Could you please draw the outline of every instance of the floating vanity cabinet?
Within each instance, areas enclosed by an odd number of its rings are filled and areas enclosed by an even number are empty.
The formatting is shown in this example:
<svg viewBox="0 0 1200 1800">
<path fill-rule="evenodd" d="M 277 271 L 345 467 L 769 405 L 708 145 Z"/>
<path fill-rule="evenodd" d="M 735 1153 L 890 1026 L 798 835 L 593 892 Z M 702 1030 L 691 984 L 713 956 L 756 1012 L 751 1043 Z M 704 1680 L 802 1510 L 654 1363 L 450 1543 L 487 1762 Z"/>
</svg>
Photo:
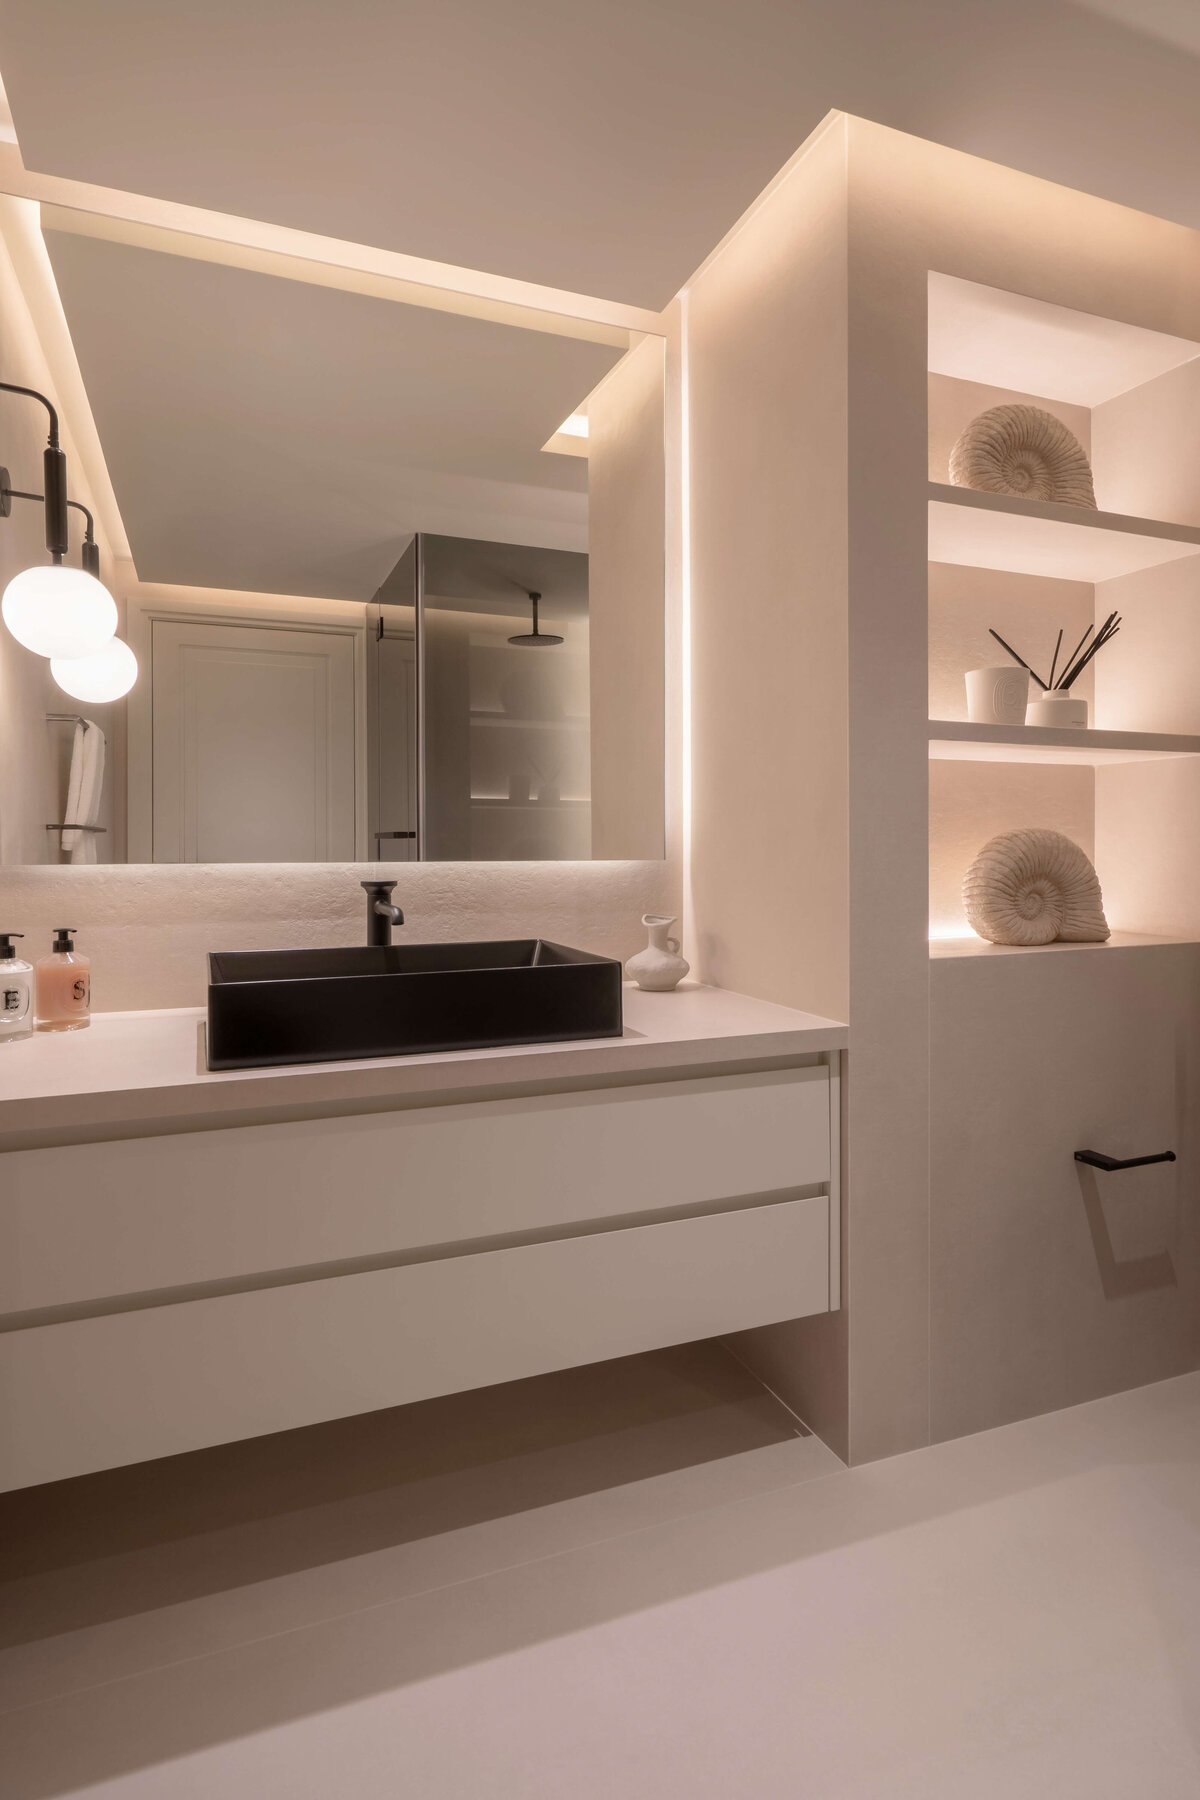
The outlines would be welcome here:
<svg viewBox="0 0 1200 1800">
<path fill-rule="evenodd" d="M 0 1371 L 4 1424 L 3 1485 L 25 1485 L 828 1310 L 838 1304 L 836 1052 L 793 1057 L 784 1065 L 442 1103 L 14 1150 L 0 1158 Z M 552 1077 L 555 1053 L 541 1055 L 542 1080 Z"/>
</svg>

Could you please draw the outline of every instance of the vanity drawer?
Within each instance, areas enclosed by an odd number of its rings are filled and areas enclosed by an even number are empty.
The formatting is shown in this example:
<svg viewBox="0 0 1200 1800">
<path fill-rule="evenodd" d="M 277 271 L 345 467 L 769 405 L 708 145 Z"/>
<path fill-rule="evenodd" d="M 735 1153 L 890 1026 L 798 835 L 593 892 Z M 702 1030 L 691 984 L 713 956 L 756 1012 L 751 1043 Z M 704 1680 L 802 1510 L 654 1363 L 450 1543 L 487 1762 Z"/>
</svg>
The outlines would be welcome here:
<svg viewBox="0 0 1200 1800">
<path fill-rule="evenodd" d="M 10 1314 L 386 1256 L 527 1232 L 546 1232 L 829 1182 L 831 1160 L 830 1081 L 824 1063 L 775 1071 L 29 1151 L 0 1156 L 0 1313 Z"/>
<path fill-rule="evenodd" d="M 825 1195 L 532 1245 L 0 1333 L 0 1408 L 6 1418 L 1 1487 L 17 1487 L 724 1333 L 829 1308 L 830 1201 Z"/>
</svg>

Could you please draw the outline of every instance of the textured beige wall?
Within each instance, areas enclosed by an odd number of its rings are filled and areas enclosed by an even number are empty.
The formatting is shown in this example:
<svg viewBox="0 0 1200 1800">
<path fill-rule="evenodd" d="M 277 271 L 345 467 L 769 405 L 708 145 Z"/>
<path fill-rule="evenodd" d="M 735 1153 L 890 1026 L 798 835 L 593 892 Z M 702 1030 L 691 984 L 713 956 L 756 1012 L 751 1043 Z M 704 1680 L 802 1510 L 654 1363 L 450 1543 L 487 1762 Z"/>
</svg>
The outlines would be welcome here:
<svg viewBox="0 0 1200 1800">
<path fill-rule="evenodd" d="M 1200 757 L 1099 769 L 1096 778 L 1096 853 L 1109 922 L 1116 929 L 1166 935 L 1200 935 Z M 1096 723 L 1110 728 L 1200 735 L 1200 557 L 1184 559 L 1096 586 L 1097 616 L 1118 608 L 1123 619 L 1120 633 L 1095 660 Z"/>
<path fill-rule="evenodd" d="M 850 951 L 850 1036 L 853 1049 L 845 1172 L 849 1187 L 850 1437 L 855 1461 L 885 1456 L 928 1440 L 928 1030 L 927 471 L 927 269 L 943 262 L 913 252 L 911 207 L 935 207 L 939 189 L 911 185 L 911 171 L 893 161 L 907 146 L 853 119 L 848 122 L 849 212 L 849 389 Z"/>
<path fill-rule="evenodd" d="M 701 979 L 838 1018 L 847 1018 L 849 995 L 846 536 L 846 214 L 844 121 L 836 121 L 703 270 L 689 288 L 687 312 L 691 474 L 692 848 L 690 879 L 695 970 Z M 849 1455 L 845 1311 L 738 1336 L 733 1347 L 840 1455 Z"/>
<path fill-rule="evenodd" d="M 843 1019 L 848 1005 L 846 493 L 846 280 L 844 123 L 836 123 L 690 286 L 687 315 L 691 442 L 692 890 L 697 973 L 705 980 Z"/>
<path fill-rule="evenodd" d="M 589 403 L 588 511 L 591 720 L 590 728 L 592 853 L 598 857 L 658 857 L 664 850 L 663 796 L 666 637 L 663 613 L 665 538 L 665 348 L 662 340 L 647 338 L 616 367 Z"/>
<path fill-rule="evenodd" d="M 1096 723 L 1107 728 L 1200 735 L 1200 685 L 1195 674 L 1200 664 L 1200 556 L 1180 560 L 1096 585 L 1096 612 L 1100 620 L 1116 609 L 1123 619 L 1120 634 L 1095 658 Z"/>
<path fill-rule="evenodd" d="M 53 926 L 73 923 L 80 931 L 80 947 L 93 957 L 94 1005 L 111 1010 L 203 1005 L 208 950 L 315 946 L 363 942 L 366 910 L 360 880 L 379 871 L 374 865 L 344 865 L 133 866 L 104 868 L 0 869 L 0 926 L 27 932 L 27 945 L 40 951 Z M 537 935 L 625 958 L 645 943 L 639 916 L 645 911 L 679 911 L 678 871 L 665 862 L 646 863 L 423 864 L 383 870 L 399 882 L 394 897 L 407 914 L 403 935 L 413 942 Z"/>
<path fill-rule="evenodd" d="M 1200 758 L 1187 757 L 1147 763 L 1125 764 L 1098 769 L 1096 776 L 1096 861 L 1104 895 L 1106 916 L 1112 929 L 1156 936 L 1200 936 Z"/>
<path fill-rule="evenodd" d="M 1200 484 L 1195 476 L 1200 459 L 1200 354 L 1195 359 L 1093 409 L 1093 463 L 1098 503 L 1104 508 L 1145 518 L 1195 525 L 1200 524 Z M 1187 335 L 1196 337 L 1196 320 Z"/>
</svg>

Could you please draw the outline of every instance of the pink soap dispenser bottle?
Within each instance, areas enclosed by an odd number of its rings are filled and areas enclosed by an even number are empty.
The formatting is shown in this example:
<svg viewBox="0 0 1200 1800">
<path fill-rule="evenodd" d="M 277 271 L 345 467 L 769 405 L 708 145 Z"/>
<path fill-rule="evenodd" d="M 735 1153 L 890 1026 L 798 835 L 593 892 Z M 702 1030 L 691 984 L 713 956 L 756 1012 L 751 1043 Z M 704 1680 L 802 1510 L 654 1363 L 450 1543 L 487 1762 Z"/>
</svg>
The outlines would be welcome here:
<svg viewBox="0 0 1200 1800">
<path fill-rule="evenodd" d="M 38 1031 L 70 1031 L 90 1026 L 90 959 L 75 951 L 73 935 L 75 928 L 56 928 L 55 937 L 50 954 L 38 960 L 36 970 L 37 1025 Z"/>
</svg>

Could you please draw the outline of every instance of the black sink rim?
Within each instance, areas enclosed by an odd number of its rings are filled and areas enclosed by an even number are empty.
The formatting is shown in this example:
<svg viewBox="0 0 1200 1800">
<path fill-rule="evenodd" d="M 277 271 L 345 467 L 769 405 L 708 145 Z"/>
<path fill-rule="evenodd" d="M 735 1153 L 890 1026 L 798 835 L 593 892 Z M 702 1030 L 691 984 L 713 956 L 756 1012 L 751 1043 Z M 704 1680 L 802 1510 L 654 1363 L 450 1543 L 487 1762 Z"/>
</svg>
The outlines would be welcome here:
<svg viewBox="0 0 1200 1800">
<path fill-rule="evenodd" d="M 308 946 L 292 949 L 207 952 L 209 988 L 240 989 L 321 982 L 337 983 L 395 981 L 417 978 L 469 976 L 502 971 L 535 970 L 541 975 L 588 966 L 622 966 L 618 959 L 564 945 L 539 937 L 421 943 L 392 946 L 407 951 L 460 949 L 466 951 L 529 945 L 533 953 L 528 962 L 477 962 L 459 968 L 377 969 L 351 973 L 324 969 L 302 974 L 286 973 L 240 976 L 224 971 L 222 959 L 312 956 L 389 948 L 362 945 Z M 557 952 L 561 960 L 538 961 L 541 949 Z"/>
</svg>

